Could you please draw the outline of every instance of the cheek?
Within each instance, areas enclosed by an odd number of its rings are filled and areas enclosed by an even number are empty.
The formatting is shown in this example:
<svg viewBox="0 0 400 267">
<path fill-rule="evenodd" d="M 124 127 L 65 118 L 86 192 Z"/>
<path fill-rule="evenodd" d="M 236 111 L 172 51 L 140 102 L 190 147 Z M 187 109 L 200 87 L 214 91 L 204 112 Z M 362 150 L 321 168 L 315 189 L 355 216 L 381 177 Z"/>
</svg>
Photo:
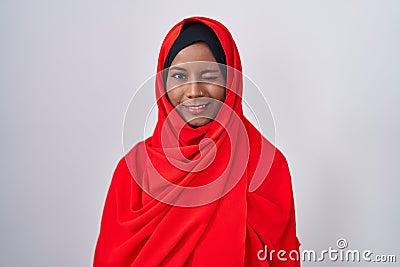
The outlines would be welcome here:
<svg viewBox="0 0 400 267">
<path fill-rule="evenodd" d="M 177 94 L 174 92 L 171 91 L 167 93 L 168 98 L 174 107 L 175 106 L 178 104 L 179 100 Z"/>
<path fill-rule="evenodd" d="M 169 87 L 167 86 L 167 94 L 168 98 L 174 107 L 178 105 L 182 97 L 183 92 L 182 91 L 179 87 L 175 87 L 174 89 L 168 89 Z"/>
<path fill-rule="evenodd" d="M 221 86 L 213 85 L 214 86 L 210 86 L 210 88 L 208 90 L 210 97 L 214 99 L 218 100 L 222 102 L 224 102 L 226 95 L 226 90 L 225 88 Z"/>
</svg>

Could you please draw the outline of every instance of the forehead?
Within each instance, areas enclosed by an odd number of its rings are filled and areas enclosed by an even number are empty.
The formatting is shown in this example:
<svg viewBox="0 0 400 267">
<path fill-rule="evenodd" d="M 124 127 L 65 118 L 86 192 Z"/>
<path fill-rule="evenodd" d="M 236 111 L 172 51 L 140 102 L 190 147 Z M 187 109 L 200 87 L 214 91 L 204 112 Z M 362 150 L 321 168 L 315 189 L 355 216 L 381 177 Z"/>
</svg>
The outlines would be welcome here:
<svg viewBox="0 0 400 267">
<path fill-rule="evenodd" d="M 196 61 L 203 61 L 216 62 L 216 60 L 207 44 L 203 42 L 198 42 L 186 47 L 180 51 L 179 52 L 175 57 L 170 66 L 174 65 L 186 63 Z"/>
</svg>

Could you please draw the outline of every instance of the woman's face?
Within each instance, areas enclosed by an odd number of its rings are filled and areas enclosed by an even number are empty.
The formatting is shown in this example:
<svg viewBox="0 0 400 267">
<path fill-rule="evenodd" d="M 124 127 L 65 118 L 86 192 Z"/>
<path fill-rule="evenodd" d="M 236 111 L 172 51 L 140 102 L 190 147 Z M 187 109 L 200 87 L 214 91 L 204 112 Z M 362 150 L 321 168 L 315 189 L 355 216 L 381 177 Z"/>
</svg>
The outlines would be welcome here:
<svg viewBox="0 0 400 267">
<path fill-rule="evenodd" d="M 225 98 L 225 81 L 217 62 L 207 44 L 201 42 L 197 42 L 181 50 L 176 56 L 172 62 L 168 74 L 166 84 L 167 96 L 172 104 L 187 123 L 194 127 L 198 127 L 206 124 L 215 118 Z"/>
</svg>

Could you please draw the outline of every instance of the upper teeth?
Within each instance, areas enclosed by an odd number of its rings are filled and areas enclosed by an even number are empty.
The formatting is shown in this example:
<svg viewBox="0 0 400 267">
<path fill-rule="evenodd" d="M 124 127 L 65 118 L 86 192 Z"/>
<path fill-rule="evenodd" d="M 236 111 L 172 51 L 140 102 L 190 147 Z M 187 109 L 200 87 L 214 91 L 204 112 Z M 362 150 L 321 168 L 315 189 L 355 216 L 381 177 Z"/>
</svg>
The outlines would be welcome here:
<svg viewBox="0 0 400 267">
<path fill-rule="evenodd" d="M 198 109 L 205 108 L 206 105 L 204 104 L 205 105 L 193 106 L 189 106 L 189 108 L 194 109 Z"/>
</svg>

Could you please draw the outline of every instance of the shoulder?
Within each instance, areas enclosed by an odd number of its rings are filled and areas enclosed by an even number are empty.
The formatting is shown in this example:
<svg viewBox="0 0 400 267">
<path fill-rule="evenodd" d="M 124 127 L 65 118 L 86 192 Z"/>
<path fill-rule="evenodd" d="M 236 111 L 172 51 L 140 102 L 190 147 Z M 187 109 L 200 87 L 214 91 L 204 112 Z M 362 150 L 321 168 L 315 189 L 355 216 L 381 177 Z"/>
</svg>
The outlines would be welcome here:
<svg viewBox="0 0 400 267">
<path fill-rule="evenodd" d="M 275 146 L 274 164 L 276 167 L 283 168 L 281 167 L 286 168 L 288 167 L 288 163 L 287 159 L 282 150 Z"/>
<path fill-rule="evenodd" d="M 286 157 L 283 151 L 274 144 L 268 140 L 268 139 L 263 136 L 262 135 L 263 141 L 263 151 L 266 156 L 267 159 L 270 163 L 272 158 L 272 162 L 270 171 L 286 169 L 288 168 L 288 162 Z"/>
<path fill-rule="evenodd" d="M 123 156 L 118 160 L 114 171 L 113 174 L 113 182 L 116 183 L 120 183 L 122 179 L 123 180 L 126 180 L 127 177 L 132 178 L 132 173 L 140 166 L 136 166 L 142 161 L 140 159 L 144 152 L 145 154 L 144 142 L 146 141 L 142 141 L 138 143 L 130 150 Z"/>
</svg>

